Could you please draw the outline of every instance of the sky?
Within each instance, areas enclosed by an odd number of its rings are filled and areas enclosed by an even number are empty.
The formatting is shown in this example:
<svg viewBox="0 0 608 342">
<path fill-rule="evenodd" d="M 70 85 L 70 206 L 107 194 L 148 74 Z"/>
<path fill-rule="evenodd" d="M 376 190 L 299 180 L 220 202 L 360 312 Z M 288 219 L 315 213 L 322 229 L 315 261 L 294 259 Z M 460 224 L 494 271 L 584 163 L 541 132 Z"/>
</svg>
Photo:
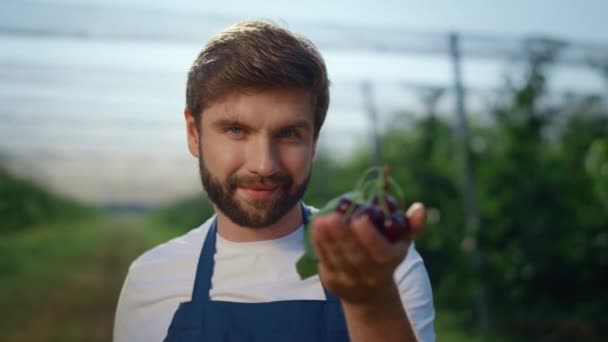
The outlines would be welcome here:
<svg viewBox="0 0 608 342">
<path fill-rule="evenodd" d="M 277 0 L 257 1 L 230 0 L 216 1 L 176 0 L 44 0 L 32 1 L 27 2 L 62 4 L 83 4 L 95 7 L 128 8 L 151 10 L 212 12 L 237 17 L 267 17 L 273 19 L 298 20 L 302 19 L 356 25 L 373 25 L 391 27 L 400 27 L 432 31 L 456 30 L 482 33 L 520 35 L 544 33 L 571 39 L 597 41 L 601 42 L 606 41 L 606 29 L 605 15 L 608 11 L 608 2 L 601 0 L 554 0 L 548 1 L 512 0 L 508 1 L 462 0 L 458 1 L 440 0 L 420 0 L 416 1 L 388 0 L 379 1 L 343 0 L 328 1 L 324 0 L 294 1 L 290 2 Z"/>
<path fill-rule="evenodd" d="M 482 91 L 500 87 L 505 70 L 512 68 L 509 52 L 485 59 L 474 57 L 475 43 L 489 37 L 502 48 L 514 46 L 520 38 L 542 34 L 604 49 L 608 46 L 607 1 L 316 1 L 254 1 L 64 0 L 3 0 L 0 4 L 0 153 L 15 172 L 43 183 L 55 190 L 91 203 L 161 203 L 200 192 L 196 161 L 187 153 L 182 114 L 186 71 L 208 38 L 230 24 L 243 19 L 264 18 L 274 20 L 311 38 L 319 47 L 326 60 L 332 83 L 332 102 L 320 144 L 335 154 L 345 155 L 370 137 L 359 84 L 366 79 L 372 82 L 381 125 L 390 124 L 391 113 L 400 109 L 419 109 L 422 104 L 419 85 L 450 87 L 453 71 L 445 50 L 448 32 L 462 33 L 464 81 L 469 88 Z M 606 92 L 606 82 L 588 69 L 563 67 L 552 73 L 552 87 L 555 91 Z M 478 98 L 467 98 L 470 112 L 481 111 Z M 448 113 L 454 100 L 447 96 L 440 103 Z M 438 53 L 419 53 L 430 49 Z"/>
</svg>

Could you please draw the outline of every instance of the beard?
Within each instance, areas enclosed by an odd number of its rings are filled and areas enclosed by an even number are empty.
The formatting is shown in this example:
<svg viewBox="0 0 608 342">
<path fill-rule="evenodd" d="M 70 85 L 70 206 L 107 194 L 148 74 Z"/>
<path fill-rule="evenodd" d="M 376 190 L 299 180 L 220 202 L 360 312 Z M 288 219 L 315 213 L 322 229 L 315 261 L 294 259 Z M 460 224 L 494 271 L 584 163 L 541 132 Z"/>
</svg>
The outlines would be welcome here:
<svg viewBox="0 0 608 342">
<path fill-rule="evenodd" d="M 213 175 L 206 167 L 203 159 L 202 150 L 199 150 L 199 170 L 202 183 L 209 199 L 216 207 L 220 211 L 236 224 L 243 227 L 256 228 L 262 228 L 276 223 L 294 207 L 302 199 L 310 180 L 311 172 L 310 168 L 304 181 L 297 185 L 290 175 L 280 172 L 267 177 L 256 175 L 241 176 L 233 174 L 223 183 Z M 245 201 L 237 199 L 236 191 L 239 186 L 264 185 L 277 186 L 271 198 L 264 200 L 249 200 Z"/>
</svg>

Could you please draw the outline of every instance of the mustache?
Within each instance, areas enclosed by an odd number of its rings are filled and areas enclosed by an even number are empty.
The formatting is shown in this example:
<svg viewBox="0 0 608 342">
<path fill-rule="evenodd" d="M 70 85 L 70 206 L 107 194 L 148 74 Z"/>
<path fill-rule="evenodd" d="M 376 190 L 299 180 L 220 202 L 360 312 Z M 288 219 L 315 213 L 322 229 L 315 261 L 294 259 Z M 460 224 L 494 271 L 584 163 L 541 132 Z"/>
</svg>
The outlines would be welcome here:
<svg viewBox="0 0 608 342">
<path fill-rule="evenodd" d="M 237 187 L 244 186 L 264 185 L 267 186 L 288 186 L 293 183 L 292 179 L 288 174 L 284 173 L 276 173 L 269 176 L 252 175 L 244 176 L 240 176 L 234 175 L 229 178 L 227 183 L 230 189 L 236 189 Z"/>
</svg>

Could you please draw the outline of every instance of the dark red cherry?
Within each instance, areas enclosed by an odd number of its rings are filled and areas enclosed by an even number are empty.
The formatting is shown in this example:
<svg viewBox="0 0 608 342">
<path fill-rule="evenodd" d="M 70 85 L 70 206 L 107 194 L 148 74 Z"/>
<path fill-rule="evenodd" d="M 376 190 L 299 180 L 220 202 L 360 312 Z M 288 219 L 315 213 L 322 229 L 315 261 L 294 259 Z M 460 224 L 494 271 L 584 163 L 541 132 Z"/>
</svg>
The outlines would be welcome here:
<svg viewBox="0 0 608 342">
<path fill-rule="evenodd" d="M 352 203 L 353 202 L 349 199 L 345 197 L 342 197 L 338 203 L 337 208 L 336 206 L 336 211 L 342 214 L 345 214 L 348 209 L 348 208 Z"/>
<path fill-rule="evenodd" d="M 385 195 L 384 198 L 387 208 L 390 214 L 399 210 L 399 205 L 397 200 L 393 197 L 389 195 Z M 373 204 L 377 206 L 382 210 L 382 208 L 380 200 L 378 197 L 374 197 L 373 202 Z"/>
<path fill-rule="evenodd" d="M 366 216 L 373 225 L 381 232 L 383 227 L 384 221 L 384 216 L 378 208 L 374 206 L 361 206 L 353 213 L 352 218 L 355 219 L 362 216 Z"/>
<path fill-rule="evenodd" d="M 399 212 L 395 212 L 387 216 L 384 220 L 384 224 L 383 231 L 384 235 L 389 241 L 394 242 L 401 239 L 407 228 L 407 220 L 403 213 Z"/>
</svg>

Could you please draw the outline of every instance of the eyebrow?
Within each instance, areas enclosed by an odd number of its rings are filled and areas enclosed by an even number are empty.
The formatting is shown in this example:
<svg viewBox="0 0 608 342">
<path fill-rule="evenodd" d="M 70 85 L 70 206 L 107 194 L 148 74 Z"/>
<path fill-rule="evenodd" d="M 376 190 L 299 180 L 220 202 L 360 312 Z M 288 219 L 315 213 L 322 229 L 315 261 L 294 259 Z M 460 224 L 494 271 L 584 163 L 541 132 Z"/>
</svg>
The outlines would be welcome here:
<svg viewBox="0 0 608 342">
<path fill-rule="evenodd" d="M 253 128 L 247 124 L 241 121 L 235 119 L 223 118 L 225 119 L 220 119 L 211 123 L 211 126 L 217 129 L 220 129 L 234 126 L 241 127 L 247 130 L 253 130 Z M 304 119 L 300 119 L 282 126 L 277 131 L 288 129 L 296 129 L 311 130 L 312 126 L 310 122 Z"/>
<path fill-rule="evenodd" d="M 247 129 L 251 129 L 251 127 L 244 123 L 235 119 L 220 119 L 213 122 L 212 122 L 211 126 L 217 129 L 220 129 L 228 127 L 236 126 L 241 127 Z"/>
<path fill-rule="evenodd" d="M 312 125 L 309 121 L 302 119 L 300 119 L 281 127 L 281 130 L 286 129 L 297 129 L 310 130 Z"/>
</svg>

